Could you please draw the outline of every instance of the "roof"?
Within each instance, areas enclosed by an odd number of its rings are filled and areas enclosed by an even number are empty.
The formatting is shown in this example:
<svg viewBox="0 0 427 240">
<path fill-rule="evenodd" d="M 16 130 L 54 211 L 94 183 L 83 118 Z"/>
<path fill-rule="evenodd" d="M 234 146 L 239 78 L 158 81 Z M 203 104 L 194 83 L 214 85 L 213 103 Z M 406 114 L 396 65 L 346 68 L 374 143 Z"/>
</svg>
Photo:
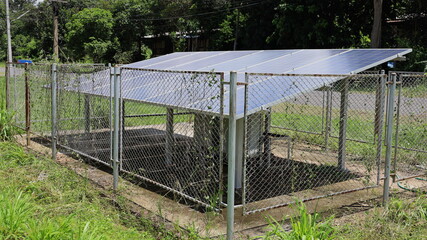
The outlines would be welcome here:
<svg viewBox="0 0 427 240">
<path fill-rule="evenodd" d="M 122 68 L 122 96 L 124 100 L 139 101 L 163 106 L 204 112 L 211 114 L 221 114 L 228 115 L 228 86 L 225 84 L 223 104 L 219 100 L 220 90 L 218 81 L 213 84 L 206 84 L 206 74 L 212 73 L 217 77 L 223 73 L 225 81 L 228 81 L 230 71 L 238 72 L 238 82 L 245 81 L 245 73 L 278 74 L 325 74 L 342 76 L 303 76 L 290 75 L 262 77 L 261 80 L 252 82 L 248 85 L 247 106 L 247 114 L 253 113 L 332 83 L 344 78 L 343 74 L 354 74 L 366 70 L 404 55 L 411 52 L 411 49 L 317 49 L 315 50 L 272 50 L 250 51 L 221 51 L 199 52 L 178 52 L 126 65 Z M 109 79 L 94 79 L 79 83 L 78 91 L 101 96 L 109 96 Z M 245 99 L 243 86 L 239 86 L 237 92 L 237 118 L 243 117 Z M 88 84 L 95 84 L 102 87 L 87 89 Z M 75 87 L 68 90 L 77 91 Z"/>
</svg>

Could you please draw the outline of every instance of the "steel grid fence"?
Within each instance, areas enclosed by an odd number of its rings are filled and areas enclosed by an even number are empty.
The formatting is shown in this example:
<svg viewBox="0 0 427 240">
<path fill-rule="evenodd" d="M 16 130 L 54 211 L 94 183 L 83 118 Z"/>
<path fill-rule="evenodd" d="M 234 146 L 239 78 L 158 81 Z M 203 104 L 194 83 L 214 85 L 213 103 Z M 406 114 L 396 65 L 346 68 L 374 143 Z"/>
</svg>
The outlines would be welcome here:
<svg viewBox="0 0 427 240">
<path fill-rule="evenodd" d="M 222 185 L 223 177 L 222 170 L 224 155 L 225 130 L 223 116 L 223 77 L 221 73 L 160 71 L 123 68 L 121 74 L 122 98 L 122 117 L 121 170 L 161 187 L 166 192 L 171 192 L 177 200 L 190 200 L 209 207 L 218 209 L 222 198 Z M 127 99 L 135 99 L 135 96 L 139 97 L 139 101 L 127 101 Z"/>
<path fill-rule="evenodd" d="M 281 75 L 247 74 L 246 105 L 251 105 L 251 101 L 261 101 L 271 89 L 262 84 L 254 84 L 268 80 L 274 83 L 275 91 L 282 91 L 284 99 L 293 88 L 303 91 L 306 88 L 319 83 L 339 81 L 331 84 L 326 84 L 314 90 L 292 98 L 257 113 L 245 116 L 245 152 L 242 200 L 246 214 L 290 204 L 298 199 L 303 201 L 376 186 L 380 180 L 381 148 L 382 135 L 381 130 L 383 116 L 381 114 L 384 108 L 385 75 L 377 74 L 339 76 L 305 75 Z"/>
</svg>

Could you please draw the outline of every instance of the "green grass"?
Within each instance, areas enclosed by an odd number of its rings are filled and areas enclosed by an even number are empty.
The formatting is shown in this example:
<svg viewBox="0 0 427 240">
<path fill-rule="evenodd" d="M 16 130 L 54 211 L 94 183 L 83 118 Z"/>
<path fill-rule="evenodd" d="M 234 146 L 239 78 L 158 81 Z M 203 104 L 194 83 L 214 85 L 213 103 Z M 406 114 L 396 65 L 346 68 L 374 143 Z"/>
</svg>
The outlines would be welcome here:
<svg viewBox="0 0 427 240">
<path fill-rule="evenodd" d="M 373 239 L 426 239 L 427 233 L 427 200 L 426 195 L 420 195 L 419 197 L 411 199 L 400 199 L 396 198 L 391 200 L 388 209 L 381 208 L 377 208 L 366 214 L 366 216 L 355 221 L 351 224 L 344 225 L 338 229 L 338 234 L 341 239 L 364 239 L 368 240 Z"/>
<path fill-rule="evenodd" d="M 304 203 L 298 203 L 296 206 L 298 216 L 290 218 L 292 228 L 290 231 L 286 231 L 282 226 L 282 223 L 277 221 L 272 218 L 269 219 L 268 230 L 264 237 L 262 238 L 267 239 L 298 240 L 302 239 L 313 240 L 324 240 L 335 239 L 336 237 L 335 233 L 336 229 L 332 226 L 331 222 L 333 218 L 332 217 L 325 220 L 322 220 L 320 215 L 317 213 L 309 214 Z"/>
<path fill-rule="evenodd" d="M 118 200 L 119 208 L 114 207 L 106 197 L 104 192 L 100 191 L 87 180 L 47 158 L 43 157 L 37 157 L 24 151 L 22 147 L 12 142 L 0 142 L 0 239 L 143 239 L 178 239 L 170 232 L 156 228 L 146 219 L 133 215 L 122 202 Z"/>
</svg>

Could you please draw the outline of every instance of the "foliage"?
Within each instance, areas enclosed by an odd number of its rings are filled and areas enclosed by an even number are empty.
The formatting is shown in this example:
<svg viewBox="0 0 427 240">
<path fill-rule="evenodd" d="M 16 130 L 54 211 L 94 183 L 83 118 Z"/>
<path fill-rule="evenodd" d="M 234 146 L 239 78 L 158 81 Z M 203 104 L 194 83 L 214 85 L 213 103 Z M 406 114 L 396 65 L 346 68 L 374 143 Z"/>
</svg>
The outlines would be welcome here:
<svg viewBox="0 0 427 240">
<path fill-rule="evenodd" d="M 373 5 L 372 1 L 292 0 L 267 0 L 263 1 L 241 0 L 230 1 L 222 0 L 185 0 L 181 1 L 167 0 L 163 1 L 153 0 L 116 0 L 112 1 L 100 0 L 70 0 L 65 3 L 50 4 L 47 0 L 36 5 L 34 0 L 11 1 L 12 37 L 14 54 L 15 58 L 31 58 L 37 60 L 51 59 L 53 40 L 52 33 L 53 5 L 58 5 L 60 58 L 65 61 L 90 61 L 127 63 L 149 58 L 150 52 L 155 55 L 168 53 L 172 51 L 215 50 L 228 50 L 233 48 L 235 40 L 239 49 L 315 48 L 369 47 L 372 25 Z M 423 17 L 427 12 L 427 4 L 423 1 L 398 0 L 383 2 L 383 47 L 412 47 L 414 51 L 407 62 L 398 65 L 398 69 L 415 70 L 422 70 L 423 65 L 416 62 L 427 60 L 427 50 L 425 46 L 427 18 Z M 6 36 L 2 33 L 0 44 L 0 59 L 6 59 Z M 4 4 L 0 4 L 0 16 L 4 16 Z M 17 20 L 16 18 L 28 10 L 30 11 Z M 4 33 L 5 27 L 2 23 L 0 31 Z M 387 22 L 394 19 L 399 21 Z"/>
<path fill-rule="evenodd" d="M 299 203 L 296 205 L 298 217 L 291 217 L 292 231 L 287 231 L 283 228 L 281 223 L 278 222 L 272 218 L 269 219 L 269 230 L 264 237 L 264 239 L 275 239 L 298 240 L 302 239 L 313 240 L 319 240 L 336 239 L 335 230 L 331 223 L 332 217 L 325 220 L 321 223 L 321 216 L 317 213 L 312 214 L 308 213 L 306 206 L 302 203 Z"/>
<path fill-rule="evenodd" d="M 66 24 L 66 27 L 68 32 L 66 36 L 69 48 L 76 55 L 77 59 L 81 59 L 85 57 L 89 57 L 95 61 L 99 62 L 103 60 L 110 48 L 113 47 L 112 37 L 113 25 L 114 20 L 111 12 L 107 10 L 96 8 L 86 8 L 71 17 L 71 21 Z"/>
</svg>

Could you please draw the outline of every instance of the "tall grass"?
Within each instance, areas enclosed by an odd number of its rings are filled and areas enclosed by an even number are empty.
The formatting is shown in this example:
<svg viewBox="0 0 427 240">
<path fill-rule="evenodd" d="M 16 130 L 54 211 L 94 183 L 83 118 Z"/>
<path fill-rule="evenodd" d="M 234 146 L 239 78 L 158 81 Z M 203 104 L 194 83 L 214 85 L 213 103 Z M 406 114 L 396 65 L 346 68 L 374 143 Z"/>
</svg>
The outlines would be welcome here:
<svg viewBox="0 0 427 240">
<path fill-rule="evenodd" d="M 392 198 L 387 208 L 378 208 L 366 214 L 362 217 L 353 219 L 353 222 L 342 227 L 338 231 L 339 235 L 344 239 L 422 239 L 426 239 L 427 233 L 427 199 L 425 194 L 411 199 Z"/>
<path fill-rule="evenodd" d="M 107 193 L 101 191 L 92 186 L 90 182 L 76 174 L 72 171 L 60 166 L 50 159 L 32 155 L 25 152 L 23 148 L 12 142 L 0 142 L 0 240 L 31 239 L 83 239 L 87 240 L 96 239 L 157 239 L 157 236 L 166 236 L 170 239 L 176 239 L 173 234 L 165 234 L 164 230 L 145 227 L 140 223 L 146 220 L 132 214 L 125 205 L 120 205 L 120 210 L 114 206 L 105 197 Z"/>
<path fill-rule="evenodd" d="M 0 192 L 0 235 L 5 239 L 22 239 L 25 235 L 25 225 L 30 218 L 34 208 L 30 203 L 28 195 L 24 195 L 22 191 L 16 191 L 9 189 L 2 189 Z"/>
<path fill-rule="evenodd" d="M 336 232 L 335 228 L 331 225 L 332 218 L 329 218 L 323 221 L 318 213 L 314 213 L 312 214 L 308 213 L 306 206 L 302 203 L 298 203 L 296 206 L 298 214 L 298 217 L 291 217 L 291 222 L 292 230 L 287 231 L 283 228 L 281 223 L 272 218 L 269 219 L 269 229 L 263 239 L 272 239 L 295 240 L 321 240 L 336 239 L 335 231 Z"/>
</svg>

